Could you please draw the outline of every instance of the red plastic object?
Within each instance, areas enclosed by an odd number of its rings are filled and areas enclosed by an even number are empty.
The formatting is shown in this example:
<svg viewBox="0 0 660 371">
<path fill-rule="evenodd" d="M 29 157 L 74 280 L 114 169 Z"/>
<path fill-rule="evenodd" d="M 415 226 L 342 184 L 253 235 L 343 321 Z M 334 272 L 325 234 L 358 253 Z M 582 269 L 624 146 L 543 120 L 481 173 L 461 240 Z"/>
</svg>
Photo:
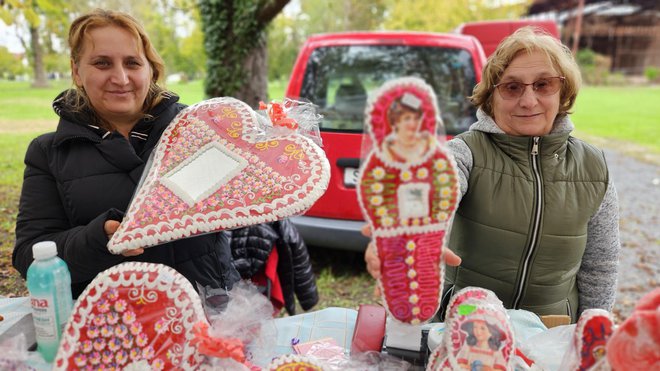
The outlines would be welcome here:
<svg viewBox="0 0 660 371">
<path fill-rule="evenodd" d="M 359 308 L 351 345 L 351 355 L 371 351 L 381 352 L 385 334 L 386 318 L 386 312 L 384 308 L 377 305 L 361 304 Z"/>
</svg>

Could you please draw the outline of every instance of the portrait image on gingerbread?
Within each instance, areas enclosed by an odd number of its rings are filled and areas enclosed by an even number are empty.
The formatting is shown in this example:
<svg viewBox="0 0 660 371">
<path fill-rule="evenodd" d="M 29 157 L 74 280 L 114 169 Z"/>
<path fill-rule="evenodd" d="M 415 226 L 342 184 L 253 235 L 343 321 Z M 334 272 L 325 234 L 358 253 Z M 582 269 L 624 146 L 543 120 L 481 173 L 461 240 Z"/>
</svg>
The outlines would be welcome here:
<svg viewBox="0 0 660 371">
<path fill-rule="evenodd" d="M 497 325 L 494 321 L 489 321 L 485 318 L 475 318 L 462 323 L 460 327 L 465 335 L 465 340 L 456 357 L 457 361 L 461 368 L 471 370 L 503 370 L 507 369 L 502 347 L 504 337 L 504 333 Z"/>
</svg>

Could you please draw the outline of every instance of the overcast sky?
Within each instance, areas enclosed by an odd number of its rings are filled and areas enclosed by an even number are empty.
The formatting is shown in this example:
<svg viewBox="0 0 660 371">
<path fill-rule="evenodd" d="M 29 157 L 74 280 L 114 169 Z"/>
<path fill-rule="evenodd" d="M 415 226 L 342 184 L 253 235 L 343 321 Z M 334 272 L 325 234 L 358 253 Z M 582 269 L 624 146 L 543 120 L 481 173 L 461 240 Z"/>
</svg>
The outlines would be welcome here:
<svg viewBox="0 0 660 371">
<path fill-rule="evenodd" d="M 4 22 L 0 21 L 0 46 L 4 46 L 8 49 L 10 53 L 22 53 L 24 50 L 20 43 L 19 39 L 16 36 L 15 30 L 13 26 L 8 26 L 4 24 Z"/>
</svg>

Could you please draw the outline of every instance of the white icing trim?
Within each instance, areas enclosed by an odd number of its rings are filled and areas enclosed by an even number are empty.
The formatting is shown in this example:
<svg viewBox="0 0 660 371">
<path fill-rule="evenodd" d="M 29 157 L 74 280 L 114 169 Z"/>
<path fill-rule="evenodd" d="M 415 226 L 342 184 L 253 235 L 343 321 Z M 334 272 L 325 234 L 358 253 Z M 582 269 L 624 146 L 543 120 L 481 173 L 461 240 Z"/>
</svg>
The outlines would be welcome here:
<svg viewBox="0 0 660 371">
<path fill-rule="evenodd" d="M 54 370 L 69 370 L 68 360 L 75 352 L 75 345 L 79 341 L 81 330 L 85 327 L 87 319 L 94 310 L 94 305 L 109 288 L 133 287 L 164 292 L 180 311 L 186 340 L 188 344 L 183 350 L 182 359 L 184 363 L 181 367 L 185 370 L 193 370 L 198 366 L 188 364 L 188 359 L 193 355 L 197 363 L 201 363 L 203 358 L 190 343 L 193 338 L 192 327 L 199 321 L 207 322 L 202 306 L 200 297 L 191 284 L 185 277 L 172 268 L 161 264 L 136 262 L 125 262 L 117 265 L 99 273 L 89 285 L 84 290 L 75 304 L 68 322 L 65 327 L 58 351 L 53 364 Z M 149 280 L 149 273 L 159 273 L 156 280 Z M 124 273 L 131 272 L 128 278 L 124 280 Z M 116 274 L 118 279 L 112 279 Z M 95 295 L 90 294 L 95 289 Z M 61 361 L 61 367 L 57 366 Z"/>
</svg>

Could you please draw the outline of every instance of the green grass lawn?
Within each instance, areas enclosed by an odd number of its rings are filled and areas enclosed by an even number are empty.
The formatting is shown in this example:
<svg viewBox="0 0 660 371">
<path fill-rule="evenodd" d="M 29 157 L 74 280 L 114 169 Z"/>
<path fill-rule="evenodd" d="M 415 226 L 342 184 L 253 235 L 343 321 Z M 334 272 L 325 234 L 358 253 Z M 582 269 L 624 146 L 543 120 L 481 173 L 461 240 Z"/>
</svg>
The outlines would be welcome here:
<svg viewBox="0 0 660 371">
<path fill-rule="evenodd" d="M 655 153 L 660 155 L 660 87 L 585 87 L 578 96 L 572 117 L 578 131 L 593 136 L 623 141 L 642 146 Z"/>
</svg>

